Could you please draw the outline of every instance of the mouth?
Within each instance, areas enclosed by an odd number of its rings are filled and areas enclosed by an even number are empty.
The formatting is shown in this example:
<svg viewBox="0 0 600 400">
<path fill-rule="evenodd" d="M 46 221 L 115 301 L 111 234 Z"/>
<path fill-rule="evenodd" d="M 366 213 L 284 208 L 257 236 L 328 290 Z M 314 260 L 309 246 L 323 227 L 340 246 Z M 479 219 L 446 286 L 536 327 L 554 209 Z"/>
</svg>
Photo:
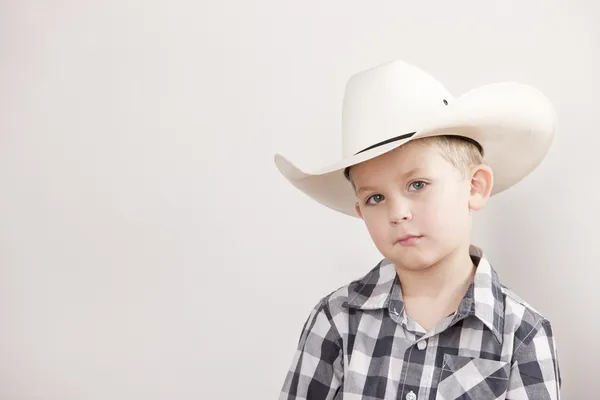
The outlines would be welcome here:
<svg viewBox="0 0 600 400">
<path fill-rule="evenodd" d="M 418 243 L 423 236 L 421 235 L 416 235 L 410 234 L 404 236 L 396 241 L 396 244 L 399 244 L 405 246 L 409 246 Z"/>
</svg>

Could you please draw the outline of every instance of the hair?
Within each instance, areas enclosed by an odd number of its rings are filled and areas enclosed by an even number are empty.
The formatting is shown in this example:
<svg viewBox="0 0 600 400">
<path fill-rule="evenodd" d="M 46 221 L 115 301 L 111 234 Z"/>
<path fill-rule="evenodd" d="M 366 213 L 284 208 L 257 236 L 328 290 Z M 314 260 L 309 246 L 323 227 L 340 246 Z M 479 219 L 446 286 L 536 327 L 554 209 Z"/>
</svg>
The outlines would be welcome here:
<svg viewBox="0 0 600 400">
<path fill-rule="evenodd" d="M 484 152 L 482 146 L 474 140 L 466 137 L 453 135 L 441 135 L 421 138 L 409 143 L 417 143 L 435 146 L 440 152 L 440 154 L 465 176 L 473 165 L 478 165 L 483 163 Z M 350 166 L 343 171 L 345 176 L 351 183 L 350 172 Z"/>
</svg>

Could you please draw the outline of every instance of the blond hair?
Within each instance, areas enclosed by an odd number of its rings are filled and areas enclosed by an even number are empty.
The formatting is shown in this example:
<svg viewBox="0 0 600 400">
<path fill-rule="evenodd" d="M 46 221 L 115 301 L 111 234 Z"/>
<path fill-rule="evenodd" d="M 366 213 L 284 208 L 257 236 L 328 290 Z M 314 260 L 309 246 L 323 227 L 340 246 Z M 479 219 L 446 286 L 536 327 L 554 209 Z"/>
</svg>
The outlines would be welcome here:
<svg viewBox="0 0 600 400">
<path fill-rule="evenodd" d="M 422 138 L 414 141 L 434 145 L 439 150 L 441 155 L 458 170 L 466 176 L 472 166 L 483 164 L 483 148 L 475 141 L 466 137 L 449 135 L 442 135 Z"/>
<path fill-rule="evenodd" d="M 451 135 L 441 135 L 417 139 L 410 143 L 429 145 L 435 146 L 443 157 L 449 162 L 460 172 L 466 176 L 472 166 L 479 165 L 484 163 L 483 157 L 484 153 L 483 149 L 479 143 L 472 139 L 461 136 Z M 354 185 L 350 177 L 350 167 L 345 169 L 344 174 L 349 181 Z"/>
</svg>

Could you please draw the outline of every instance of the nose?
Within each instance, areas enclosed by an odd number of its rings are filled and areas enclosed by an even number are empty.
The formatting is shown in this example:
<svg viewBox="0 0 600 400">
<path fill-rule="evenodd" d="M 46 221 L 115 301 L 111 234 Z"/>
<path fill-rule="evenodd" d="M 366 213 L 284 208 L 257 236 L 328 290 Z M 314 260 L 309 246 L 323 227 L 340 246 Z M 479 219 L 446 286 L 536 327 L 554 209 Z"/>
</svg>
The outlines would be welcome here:
<svg viewBox="0 0 600 400">
<path fill-rule="evenodd" d="M 404 221 L 409 221 L 412 219 L 412 215 L 410 206 L 409 202 L 404 199 L 397 199 L 391 202 L 387 203 L 390 204 L 389 213 L 389 220 L 391 225 L 395 225 Z"/>
</svg>

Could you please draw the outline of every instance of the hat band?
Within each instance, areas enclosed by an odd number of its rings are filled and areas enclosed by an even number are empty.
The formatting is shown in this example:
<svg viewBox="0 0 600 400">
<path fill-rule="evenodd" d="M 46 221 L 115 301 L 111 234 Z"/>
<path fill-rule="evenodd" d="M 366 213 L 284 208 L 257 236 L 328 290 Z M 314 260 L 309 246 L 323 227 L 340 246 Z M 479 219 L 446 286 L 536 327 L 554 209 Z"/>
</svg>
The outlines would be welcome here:
<svg viewBox="0 0 600 400">
<path fill-rule="evenodd" d="M 356 155 L 380 146 L 411 137 L 417 133 L 413 132 L 411 133 L 405 134 L 394 137 L 375 144 L 364 149 L 354 154 Z M 483 147 L 475 140 L 468 137 L 462 136 L 458 136 L 463 139 L 475 145 L 483 157 L 484 153 Z M 350 180 L 349 172 L 351 167 L 346 167 L 344 170 L 344 174 L 347 179 Z"/>
<path fill-rule="evenodd" d="M 401 140 L 412 137 L 412 136 L 416 134 L 416 132 L 412 132 L 412 133 L 405 134 L 394 137 L 375 144 L 364 149 L 354 154 L 356 155 L 380 146 L 391 143 L 396 141 Z"/>
<path fill-rule="evenodd" d="M 356 155 L 380 146 L 404 139 L 409 138 L 416 134 L 416 131 L 411 133 L 405 134 L 395 137 L 386 140 L 375 144 L 364 149 L 354 154 Z M 480 143 L 473 139 L 465 136 L 459 136 L 464 140 L 465 140 L 474 144 L 482 155 L 484 154 L 484 150 Z"/>
</svg>

